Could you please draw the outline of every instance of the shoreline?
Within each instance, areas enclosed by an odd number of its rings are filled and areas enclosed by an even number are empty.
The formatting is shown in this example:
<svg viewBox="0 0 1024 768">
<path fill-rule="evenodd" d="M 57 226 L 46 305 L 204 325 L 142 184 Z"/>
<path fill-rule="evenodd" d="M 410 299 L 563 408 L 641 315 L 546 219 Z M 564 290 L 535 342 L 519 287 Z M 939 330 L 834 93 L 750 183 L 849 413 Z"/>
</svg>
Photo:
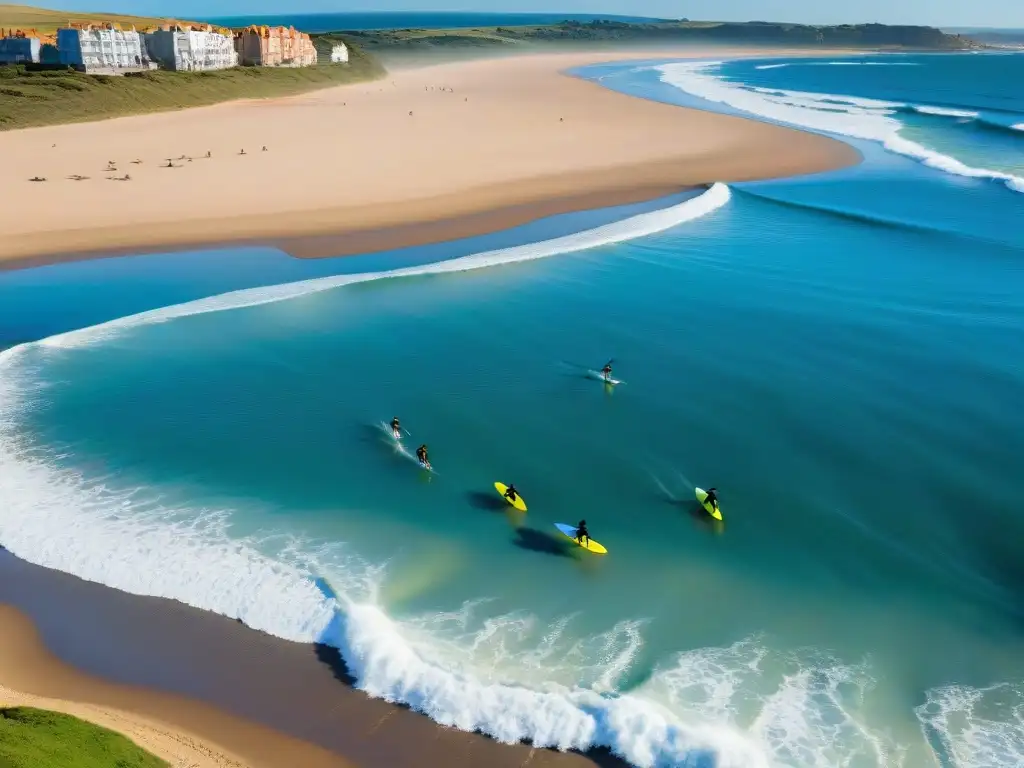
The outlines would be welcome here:
<svg viewBox="0 0 1024 768">
<path fill-rule="evenodd" d="M 54 708 L 96 722 L 95 715 L 108 718 L 99 724 L 117 730 L 146 748 L 168 744 L 191 755 L 189 744 L 211 761 L 198 767 L 243 765 L 273 768 L 346 768 L 384 765 L 407 768 L 423 765 L 564 768 L 627 768 L 628 764 L 603 749 L 583 754 L 517 744 L 508 746 L 483 735 L 446 727 L 406 707 L 370 697 L 356 689 L 336 648 L 292 642 L 252 629 L 238 621 L 170 599 L 135 595 L 25 561 L 0 547 L 0 706 L 5 705 L 7 690 L 27 701 L 33 696 L 56 701 Z"/>
<path fill-rule="evenodd" d="M 286 235 L 278 238 L 220 239 L 192 243 L 177 247 L 163 243 L 139 246 L 32 255 L 8 258 L 0 257 L 0 272 L 103 258 L 234 247 L 274 247 L 286 255 L 300 259 L 315 259 L 375 253 L 460 240 L 501 232 L 549 217 L 657 201 L 687 192 L 701 193 L 708 188 L 700 186 L 645 186 L 604 192 L 585 191 L 521 204 L 498 207 L 458 216 L 369 228 L 342 233 L 336 232 Z M 432 201 L 439 209 L 443 209 L 444 199 Z"/>
<path fill-rule="evenodd" d="M 566 72 L 594 63 L 660 58 L 697 58 L 712 51 L 685 50 L 543 54 L 442 64 L 395 72 L 379 83 L 348 85 L 285 98 L 239 101 L 181 111 L 0 133 L 0 152 L 13 159 L 0 172 L 9 200 L 0 209 L 0 263 L 23 266 L 97 256 L 236 245 L 272 245 L 296 257 L 338 256 L 434 243 L 496 231 L 552 215 L 654 199 L 696 186 L 809 174 L 854 165 L 861 159 L 855 148 L 832 138 L 742 118 L 660 103 L 616 92 Z M 109 184 L 103 164 L 111 159 L 132 181 Z M 730 57 L 765 54 L 754 49 L 732 49 Z M 28 183 L 33 174 L 49 179 L 47 183 Z M 72 173 L 90 176 L 82 181 L 66 180 Z M 159 167 L 170 155 L 174 170 Z"/>
</svg>

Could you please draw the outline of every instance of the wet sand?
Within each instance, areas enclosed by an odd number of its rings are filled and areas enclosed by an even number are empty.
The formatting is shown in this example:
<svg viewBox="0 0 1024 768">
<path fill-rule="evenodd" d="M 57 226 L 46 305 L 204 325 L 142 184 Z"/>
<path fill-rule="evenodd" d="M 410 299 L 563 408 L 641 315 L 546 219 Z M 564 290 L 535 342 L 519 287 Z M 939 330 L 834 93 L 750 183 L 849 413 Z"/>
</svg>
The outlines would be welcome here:
<svg viewBox="0 0 1024 768">
<path fill-rule="evenodd" d="M 403 768 L 423 765 L 560 768 L 627 765 L 604 751 L 584 755 L 500 744 L 486 737 L 441 726 L 411 710 L 367 697 L 354 688 L 338 652 L 330 647 L 288 642 L 249 628 L 236 621 L 171 600 L 132 595 L 25 562 L 0 549 L 0 705 L 5 704 L 4 689 L 57 701 L 50 707 L 95 720 L 98 711 L 107 717 L 103 724 L 125 733 L 145 747 L 172 747 L 187 754 L 190 742 L 209 762 L 196 765 L 228 766 L 233 759 L 245 765 L 290 768 L 365 766 Z"/>
</svg>

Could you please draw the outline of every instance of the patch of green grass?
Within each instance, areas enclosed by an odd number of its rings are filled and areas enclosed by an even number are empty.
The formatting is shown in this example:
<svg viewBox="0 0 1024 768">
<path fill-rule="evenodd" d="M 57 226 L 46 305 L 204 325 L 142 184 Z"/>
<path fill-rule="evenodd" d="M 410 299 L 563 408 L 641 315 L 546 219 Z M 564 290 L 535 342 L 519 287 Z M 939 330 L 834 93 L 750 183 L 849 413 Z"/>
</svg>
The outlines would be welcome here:
<svg viewBox="0 0 1024 768">
<path fill-rule="evenodd" d="M 92 13 L 46 9 L 23 5 L 0 4 L 0 28 L 6 29 L 10 28 L 26 30 L 34 29 L 41 34 L 54 34 L 57 28 L 67 25 L 69 21 L 81 23 L 98 23 L 109 22 L 118 24 L 127 29 L 134 25 L 139 29 L 150 26 L 158 26 L 173 20 L 168 18 L 143 17 L 104 13 Z"/>
<path fill-rule="evenodd" d="M 152 71 L 124 76 L 103 76 L 83 74 L 68 69 L 33 71 L 21 65 L 0 67 L 0 131 L 59 123 L 90 121 L 124 115 L 154 112 L 208 105 L 233 99 L 279 97 L 354 82 L 371 80 L 384 76 L 385 70 L 375 59 L 350 45 L 350 62 L 343 65 L 324 64 L 301 68 L 246 67 L 204 72 L 182 72 Z"/>
<path fill-rule="evenodd" d="M 0 709 L 0 768 L 41 768 L 45 767 L 76 768 L 166 768 L 167 763 L 142 749 L 123 736 L 67 715 L 25 707 Z"/>
</svg>

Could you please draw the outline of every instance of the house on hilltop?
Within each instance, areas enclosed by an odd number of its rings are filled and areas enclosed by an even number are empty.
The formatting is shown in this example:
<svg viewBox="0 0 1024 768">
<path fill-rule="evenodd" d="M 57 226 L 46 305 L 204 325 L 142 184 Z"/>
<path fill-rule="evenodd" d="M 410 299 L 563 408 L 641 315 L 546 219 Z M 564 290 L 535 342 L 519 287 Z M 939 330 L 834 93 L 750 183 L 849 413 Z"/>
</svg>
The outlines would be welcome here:
<svg viewBox="0 0 1024 768">
<path fill-rule="evenodd" d="M 298 31 L 291 27 L 272 27 L 252 25 L 235 33 L 235 46 L 240 63 L 247 66 L 284 66 L 299 67 L 316 65 L 318 58 L 316 49 L 309 35 Z"/>
<path fill-rule="evenodd" d="M 238 65 L 238 55 L 235 49 L 233 35 L 227 29 L 216 29 L 209 25 L 203 27 L 168 25 L 162 28 L 147 30 L 144 35 L 146 48 L 150 58 L 166 69 L 177 71 L 204 71 L 230 68 Z"/>
<path fill-rule="evenodd" d="M 57 46 L 60 63 L 87 73 L 106 74 L 121 74 L 125 71 L 148 69 L 152 67 L 141 36 L 133 27 L 129 30 L 122 30 L 118 24 L 107 23 L 100 25 L 83 25 L 75 24 L 57 30 Z"/>
</svg>

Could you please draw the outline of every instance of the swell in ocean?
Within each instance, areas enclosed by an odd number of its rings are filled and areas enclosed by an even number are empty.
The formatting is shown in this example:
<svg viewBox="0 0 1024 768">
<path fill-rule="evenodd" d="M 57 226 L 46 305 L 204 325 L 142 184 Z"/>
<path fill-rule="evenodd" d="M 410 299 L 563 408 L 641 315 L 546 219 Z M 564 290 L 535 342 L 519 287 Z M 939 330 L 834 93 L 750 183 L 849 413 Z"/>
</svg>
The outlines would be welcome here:
<svg viewBox="0 0 1024 768">
<path fill-rule="evenodd" d="M 757 87 L 721 77 L 717 73 L 723 62 L 719 61 L 669 63 L 657 66 L 662 81 L 692 95 L 713 103 L 723 104 L 754 116 L 802 128 L 879 143 L 889 151 L 912 158 L 932 168 L 963 177 L 988 179 L 1002 183 L 1015 192 L 1024 193 L 1024 177 L 1001 170 L 975 167 L 903 136 L 900 131 L 905 127 L 896 115 L 905 112 L 964 121 L 983 121 L 978 111 L 961 105 L 943 106 L 886 101 L 846 95 Z M 877 61 L 873 62 L 807 62 L 799 65 L 914 66 L 912 62 Z M 1018 132 L 1015 124 L 1002 125 L 988 120 L 985 126 L 993 130 Z M 759 68 L 779 68 L 795 64 L 767 64 Z"/>
</svg>

